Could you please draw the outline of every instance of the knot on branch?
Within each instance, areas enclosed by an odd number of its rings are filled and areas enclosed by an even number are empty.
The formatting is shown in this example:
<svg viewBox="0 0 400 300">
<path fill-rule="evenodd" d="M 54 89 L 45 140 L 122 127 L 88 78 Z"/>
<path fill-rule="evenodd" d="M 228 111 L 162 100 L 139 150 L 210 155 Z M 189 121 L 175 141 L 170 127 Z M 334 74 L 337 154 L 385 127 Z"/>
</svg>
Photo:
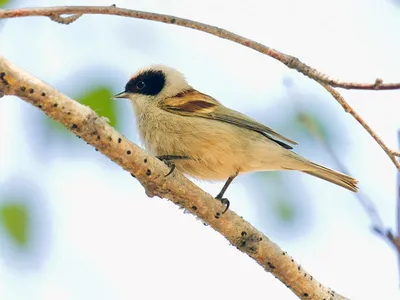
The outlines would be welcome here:
<svg viewBox="0 0 400 300">
<path fill-rule="evenodd" d="M 377 78 L 375 81 L 374 86 L 373 84 L 375 90 L 376 89 L 380 89 L 381 85 L 382 87 L 383 81 L 381 78 Z"/>
<path fill-rule="evenodd" d="M 245 251 L 246 253 L 255 254 L 257 253 L 259 248 L 259 244 L 262 239 L 256 235 L 252 234 L 249 234 L 245 231 L 241 231 L 241 236 L 237 238 L 236 246 L 242 251 Z"/>
<path fill-rule="evenodd" d="M 317 81 L 317 82 L 321 82 L 330 84 L 330 85 L 336 81 L 332 79 L 328 76 L 322 73 L 302 62 L 297 58 L 293 56 L 287 55 L 288 59 L 286 60 L 285 65 L 292 69 L 294 69 L 306 76 Z"/>
<path fill-rule="evenodd" d="M 287 61 L 285 63 L 288 67 L 293 69 L 297 69 L 300 62 L 301 61 L 297 58 L 293 56 L 287 55 L 288 57 Z"/>
<path fill-rule="evenodd" d="M 83 15 L 81 14 L 74 14 L 70 16 L 68 16 L 62 17 L 64 16 L 57 14 L 53 14 L 55 15 L 50 15 L 49 18 L 53 21 L 61 24 L 65 24 L 67 25 L 75 21 L 81 17 Z"/>
</svg>

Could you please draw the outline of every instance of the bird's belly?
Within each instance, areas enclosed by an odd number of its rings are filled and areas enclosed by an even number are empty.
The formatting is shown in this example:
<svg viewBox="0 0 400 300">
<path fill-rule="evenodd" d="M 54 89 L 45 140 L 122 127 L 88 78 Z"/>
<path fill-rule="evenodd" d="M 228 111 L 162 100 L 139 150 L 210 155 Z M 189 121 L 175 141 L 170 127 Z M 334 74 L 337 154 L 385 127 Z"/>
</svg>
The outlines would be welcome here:
<svg viewBox="0 0 400 300">
<path fill-rule="evenodd" d="M 223 140 L 216 144 L 214 140 L 207 140 L 188 137 L 187 139 L 188 143 L 181 140 L 180 144 L 189 150 L 184 151 L 190 159 L 175 161 L 177 169 L 193 177 L 206 180 L 218 180 L 222 181 L 238 173 L 242 173 L 259 171 L 278 170 L 285 169 L 284 157 L 280 151 L 280 146 L 275 147 L 275 145 L 270 146 L 269 142 L 264 142 L 262 137 L 258 140 L 253 141 L 247 145 L 236 141 L 228 140 Z"/>
<path fill-rule="evenodd" d="M 186 160 L 175 160 L 174 162 L 178 170 L 190 176 L 205 180 L 225 180 L 236 173 L 266 170 L 275 170 L 284 169 L 282 162 L 283 155 L 282 150 L 288 152 L 280 146 L 262 136 L 258 133 L 222 122 L 193 117 L 174 116 L 170 114 L 163 120 L 164 114 L 158 116 L 158 123 L 143 123 L 139 130 L 146 149 L 152 154 L 156 156 L 169 155 L 190 157 Z"/>
<path fill-rule="evenodd" d="M 155 156 L 168 155 L 185 156 L 189 159 L 179 160 L 175 160 L 174 162 L 178 170 L 190 176 L 201 179 L 208 180 L 225 180 L 229 177 L 237 173 L 240 169 L 239 165 L 235 163 L 235 156 L 238 155 L 228 142 L 219 143 L 213 139 L 195 132 L 187 134 L 181 132 L 177 134 L 173 133 L 157 135 L 151 142 L 147 142 L 147 147 Z"/>
<path fill-rule="evenodd" d="M 214 121 L 197 118 L 190 118 L 180 116 L 178 121 L 181 123 L 179 127 L 174 126 L 174 122 L 170 119 L 161 126 L 150 128 L 139 128 L 140 135 L 145 145 L 146 150 L 156 156 L 167 155 L 186 156 L 190 159 L 182 160 L 175 160 L 174 162 L 178 170 L 190 176 L 205 180 L 224 180 L 241 170 L 237 161 L 239 153 L 243 147 L 239 146 L 237 141 L 230 140 L 229 135 L 226 131 L 225 124 L 221 127 L 220 122 L 215 122 L 216 127 L 212 127 Z"/>
</svg>

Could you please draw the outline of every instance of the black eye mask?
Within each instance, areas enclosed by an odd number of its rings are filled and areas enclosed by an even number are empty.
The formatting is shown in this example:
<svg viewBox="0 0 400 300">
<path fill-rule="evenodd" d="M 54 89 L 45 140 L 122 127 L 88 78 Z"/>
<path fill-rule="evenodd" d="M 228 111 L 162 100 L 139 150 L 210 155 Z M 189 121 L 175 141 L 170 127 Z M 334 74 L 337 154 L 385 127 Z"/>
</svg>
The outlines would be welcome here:
<svg viewBox="0 0 400 300">
<path fill-rule="evenodd" d="M 133 78 L 126 84 L 125 88 L 125 92 L 129 93 L 133 93 L 154 96 L 161 92 L 165 84 L 165 76 L 163 72 L 159 70 L 148 70 Z"/>
</svg>

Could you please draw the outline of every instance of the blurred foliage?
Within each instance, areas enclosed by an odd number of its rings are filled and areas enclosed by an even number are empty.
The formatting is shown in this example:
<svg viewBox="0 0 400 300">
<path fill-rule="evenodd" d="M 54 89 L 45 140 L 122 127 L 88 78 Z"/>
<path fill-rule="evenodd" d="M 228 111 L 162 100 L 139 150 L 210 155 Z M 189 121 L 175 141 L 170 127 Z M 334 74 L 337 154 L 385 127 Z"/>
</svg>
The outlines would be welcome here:
<svg viewBox="0 0 400 300">
<path fill-rule="evenodd" d="M 77 97 L 76 100 L 82 104 L 89 106 L 92 109 L 99 115 L 108 119 L 110 126 L 117 127 L 117 119 L 118 121 L 116 102 L 112 98 L 113 94 L 110 88 L 100 85 L 99 85 L 87 91 L 83 94 Z M 73 134 L 71 132 L 64 128 L 64 126 L 53 120 L 49 118 L 46 118 L 48 126 L 52 131 L 58 135 L 61 131 L 63 133 L 62 137 L 69 136 L 73 137 Z"/>
<path fill-rule="evenodd" d="M 294 206 L 284 198 L 280 198 L 274 203 L 273 208 L 274 206 L 274 211 L 277 212 L 279 219 L 284 222 L 289 222 L 294 221 L 294 220 L 296 216 L 296 212 Z"/>
<path fill-rule="evenodd" d="M 27 179 L 23 177 L 11 177 L 5 182 L 0 182 L 0 254 L 6 264 L 17 269 L 26 268 L 32 268 L 40 267 L 45 261 L 49 250 L 48 239 L 50 231 L 50 222 L 47 210 L 47 201 L 43 196 L 39 187 L 31 178 Z"/>
<path fill-rule="evenodd" d="M 0 7 L 2 7 L 9 3 L 11 1 L 7 0 L 0 0 Z"/>
<path fill-rule="evenodd" d="M 298 172 L 276 171 L 269 172 L 258 172 L 249 176 L 249 179 L 245 186 L 249 194 L 250 206 L 256 207 L 256 219 L 251 223 L 263 232 L 268 232 L 268 234 L 274 234 L 281 239 L 291 239 L 297 236 L 301 236 L 305 234 L 312 223 L 313 217 L 313 210 L 309 202 L 307 190 L 302 184 L 301 180 L 296 180 L 296 176 L 301 176 Z"/>
<path fill-rule="evenodd" d="M 276 107 L 265 112 L 263 116 L 267 125 L 272 125 L 269 116 L 279 116 L 273 128 L 283 135 L 293 139 L 301 145 L 300 153 L 306 157 L 312 155 L 314 151 L 318 151 L 317 156 L 326 155 L 326 146 L 333 145 L 342 145 L 344 137 L 340 122 L 336 118 L 335 111 L 317 95 L 308 93 L 303 93 L 301 88 L 296 87 L 290 78 L 284 78 L 283 83 L 287 91 L 287 95 L 278 101 Z M 300 181 L 296 180 L 298 172 L 273 172 L 260 172 L 253 175 L 249 181 L 249 191 L 253 194 L 252 201 L 255 201 L 259 211 L 258 218 L 262 223 L 260 227 L 270 231 L 273 227 L 282 234 L 293 236 L 304 230 L 309 224 L 313 208 L 308 207 L 307 190 Z"/>
<path fill-rule="evenodd" d="M 273 223 L 289 227 L 293 227 L 298 220 L 299 215 L 299 210 L 293 199 L 295 198 L 288 186 L 293 187 L 292 183 L 286 179 L 283 172 L 258 172 L 251 176 L 251 180 L 247 186 L 253 195 L 251 198 L 257 201 L 257 206 L 259 209 L 259 217 L 262 219 L 267 219 Z M 269 216 L 266 218 L 266 212 Z"/>
<path fill-rule="evenodd" d="M 287 116 L 286 120 L 287 123 L 283 131 L 290 132 L 290 136 L 302 145 L 305 143 L 312 145 L 322 144 L 329 145 L 337 145 L 341 147 L 345 146 L 346 135 L 343 133 L 347 132 L 343 125 L 342 118 L 337 114 L 342 113 L 335 102 L 330 101 L 326 101 L 327 96 L 306 92 L 290 77 L 283 77 L 282 82 L 286 90 L 287 95 L 282 100 L 292 107 L 285 110 L 291 110 L 291 116 Z M 291 122 L 287 122 L 288 118 Z"/>
<path fill-rule="evenodd" d="M 20 203 L 16 203 L 16 201 L 6 201 L 1 204 L 0 209 L 0 224 L 4 227 L 5 231 L 14 243 L 18 246 L 22 248 L 26 247 L 29 241 L 28 228 L 29 218 L 29 214 L 28 210 L 26 206 Z"/>
<path fill-rule="evenodd" d="M 326 123 L 322 120 L 321 120 L 320 116 L 315 114 L 308 111 L 308 112 L 298 110 L 295 116 L 295 121 L 300 127 L 304 128 L 304 130 L 308 131 L 312 136 L 313 137 L 324 143 L 329 143 L 329 138 L 330 140 L 329 133 Z"/>
</svg>

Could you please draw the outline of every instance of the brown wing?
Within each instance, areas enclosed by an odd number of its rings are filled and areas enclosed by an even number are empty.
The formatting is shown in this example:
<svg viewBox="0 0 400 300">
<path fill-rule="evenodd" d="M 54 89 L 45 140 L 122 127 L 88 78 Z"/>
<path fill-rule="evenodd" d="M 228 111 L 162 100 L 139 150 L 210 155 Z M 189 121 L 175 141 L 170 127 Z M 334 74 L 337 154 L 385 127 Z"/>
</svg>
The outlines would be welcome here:
<svg viewBox="0 0 400 300">
<path fill-rule="evenodd" d="M 243 128 L 249 129 L 255 131 L 276 142 L 287 149 L 292 149 L 292 147 L 280 141 L 273 139 L 271 136 L 275 137 L 291 144 L 296 145 L 297 143 L 279 134 L 270 128 L 262 124 L 243 114 L 228 108 L 219 103 L 217 100 L 205 94 L 199 92 L 193 89 L 176 95 L 176 96 L 166 99 L 158 105 L 159 107 L 164 110 L 169 112 L 185 116 L 194 116 L 221 121 L 233 124 Z"/>
</svg>

